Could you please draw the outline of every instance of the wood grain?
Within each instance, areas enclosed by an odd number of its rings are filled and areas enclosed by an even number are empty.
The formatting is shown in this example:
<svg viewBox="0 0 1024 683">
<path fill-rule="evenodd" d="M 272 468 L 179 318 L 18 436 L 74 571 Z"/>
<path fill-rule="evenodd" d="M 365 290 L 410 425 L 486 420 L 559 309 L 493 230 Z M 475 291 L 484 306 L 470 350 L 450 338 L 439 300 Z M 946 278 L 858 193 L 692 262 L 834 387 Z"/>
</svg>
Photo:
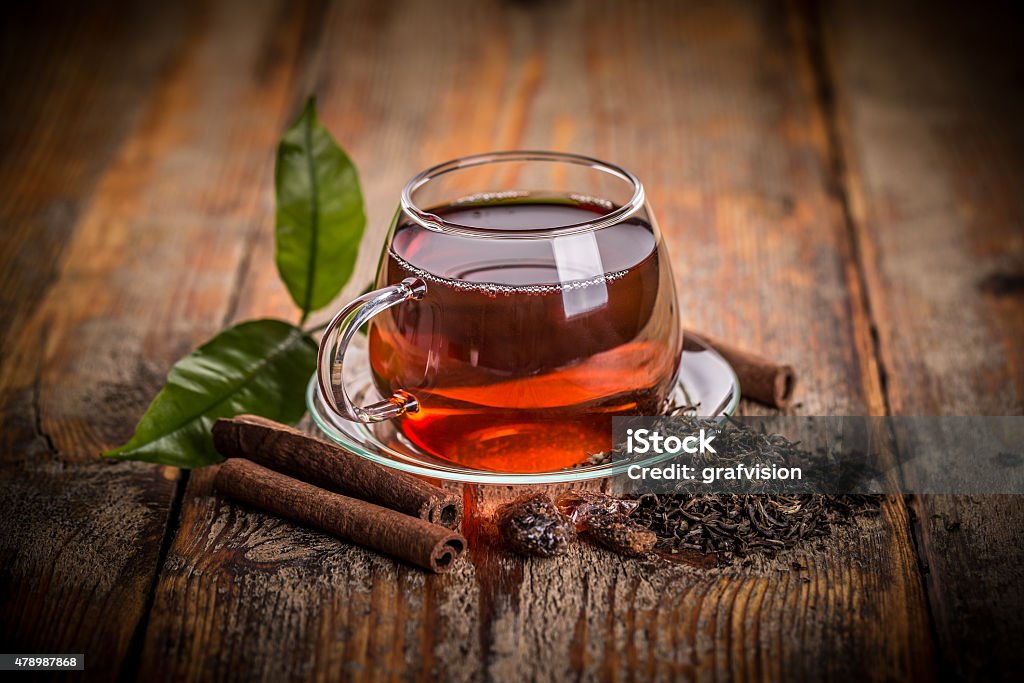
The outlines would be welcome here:
<svg viewBox="0 0 1024 683">
<path fill-rule="evenodd" d="M 4 234 L 5 257 L 19 266 L 3 274 L 14 281 L 8 318 L 17 323 L 6 340 L 2 373 L 4 408 L 4 509 L 18 512 L 3 519 L 3 642 L 7 651 L 88 653 L 88 678 L 134 677 L 145 620 L 163 540 L 173 509 L 178 471 L 168 468 L 100 461 L 99 452 L 126 439 L 171 362 L 221 327 L 231 314 L 239 265 L 244 261 L 257 200 L 269 186 L 269 170 L 289 90 L 283 86 L 294 60 L 267 37 L 302 19 L 280 6 L 243 7 L 171 5 L 153 12 L 120 8 L 92 14 L 90 6 L 70 14 L 72 52 L 44 42 L 69 79 L 83 81 L 59 96 L 61 80 L 41 80 L 47 89 L 37 129 L 14 129 L 24 192 L 4 206 L 15 230 Z M 69 221 L 38 222 L 55 207 Z M 271 97 L 259 97 L 263 85 L 270 86 Z"/>
<path fill-rule="evenodd" d="M 956 5 L 892 7 L 891 3 L 841 3 L 826 15 L 828 58 L 833 70 L 850 199 L 886 380 L 887 399 L 895 415 L 949 414 L 1018 415 L 1024 410 L 1024 347 L 1019 343 L 1024 314 L 1024 201 L 1024 93 L 1019 76 L 1024 57 L 1016 31 L 1019 21 L 1009 6 L 978 11 Z M 1013 676 L 1024 663 L 1017 636 L 1024 628 L 1024 504 L 1018 496 L 914 496 L 910 500 L 943 671 L 958 679 L 989 679 Z"/>
<path fill-rule="evenodd" d="M 0 115 L 0 179 L 4 191 L 0 197 L 0 258 L 5 266 L 0 272 L 0 344 L 22 325 L 59 272 L 60 257 L 101 172 L 135 124 L 145 100 L 146 87 L 167 61 L 187 7 L 166 7 L 148 14 L 120 3 L 81 2 L 56 15 L 41 6 L 26 3 L 6 9 L 0 29 L 0 76 L 6 99 L 17 106 L 5 107 Z M 129 51 L 134 59 L 125 61 L 118 48 Z"/>
<path fill-rule="evenodd" d="M 0 79 L 8 104 L 0 115 L 0 263 L 0 486 L 0 646 L 6 652 L 89 652 L 87 676 L 110 680 L 124 668 L 152 587 L 175 488 L 176 473 L 131 463 L 113 467 L 98 460 L 99 442 L 61 429 L 74 416 L 63 410 L 58 398 L 65 389 L 87 398 L 71 412 L 114 425 L 121 431 L 155 386 L 156 378 L 143 372 L 122 390 L 114 388 L 122 372 L 113 355 L 114 344 L 97 344 L 78 308 L 82 299 L 116 289 L 108 282 L 110 258 L 79 260 L 77 267 L 106 267 L 101 288 L 67 274 L 63 263 L 95 196 L 99 180 L 137 125 L 148 101 L 148 88 L 178 48 L 177 30 L 189 8 L 184 4 L 145 11 L 119 4 L 82 3 L 58 14 L 38 6 L 6 7 L 0 42 Z M 54 357 L 56 334 L 74 347 L 73 359 Z M 134 56 L 127 61 L 118 48 Z M 123 357 L 132 368 L 137 359 Z"/>
<path fill-rule="evenodd" d="M 461 154 L 508 147 L 545 147 L 594 154 L 635 169 L 645 181 L 673 253 L 686 323 L 798 365 L 802 380 L 802 411 L 812 414 L 881 412 L 884 408 L 867 316 L 841 207 L 830 190 L 827 136 L 803 39 L 786 6 L 639 6 L 628 11 L 591 3 L 529 4 L 453 3 L 440 8 L 409 2 L 370 6 L 330 5 L 311 69 L 296 82 L 317 83 L 322 116 L 361 167 L 372 226 L 358 277 L 369 278 L 383 230 L 405 178 L 424 165 Z M 510 491 L 467 489 L 472 560 L 437 578 L 318 534 L 223 502 L 211 493 L 212 472 L 199 471 L 188 480 L 180 525 L 158 585 L 142 659 L 144 679 L 298 680 L 366 679 L 531 680 L 929 677 L 932 654 L 925 601 L 902 500 L 888 501 L 880 518 L 847 529 L 828 542 L 770 561 L 716 572 L 672 564 L 631 562 L 583 545 L 552 561 L 524 561 L 494 548 L 473 525 Z M 251 258 L 243 266 L 236 318 L 286 307 L 271 267 L 269 229 L 256 234 Z"/>
</svg>

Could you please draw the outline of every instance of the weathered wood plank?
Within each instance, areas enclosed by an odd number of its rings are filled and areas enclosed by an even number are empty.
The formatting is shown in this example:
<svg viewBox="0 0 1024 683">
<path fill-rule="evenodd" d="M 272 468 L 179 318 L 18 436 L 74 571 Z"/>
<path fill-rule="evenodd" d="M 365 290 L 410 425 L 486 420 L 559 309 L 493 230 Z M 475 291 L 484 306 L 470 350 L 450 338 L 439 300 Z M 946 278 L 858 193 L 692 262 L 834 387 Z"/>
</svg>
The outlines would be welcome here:
<svg viewBox="0 0 1024 683">
<path fill-rule="evenodd" d="M 589 3 L 498 6 L 493 3 L 461 3 L 440 9 L 408 2 L 371 8 L 332 4 L 316 76 L 323 118 L 360 164 L 373 224 L 360 273 L 368 277 L 403 180 L 420 167 L 455 155 L 503 147 L 550 147 L 605 156 L 636 170 L 645 181 L 674 256 L 687 323 L 795 362 L 803 375 L 803 411 L 810 414 L 880 412 L 884 406 L 842 210 L 830 195 L 826 136 L 802 39 L 782 6 L 634 7 L 623 13 Z M 525 561 L 505 554 L 473 532 L 472 561 L 439 578 L 221 500 L 211 493 L 212 472 L 200 471 L 188 481 L 181 524 L 159 584 L 143 657 L 145 678 L 250 680 L 431 679 L 463 680 L 689 678 L 887 678 L 929 676 L 932 655 L 925 603 L 902 501 L 889 501 L 880 518 L 854 526 L 830 541 L 778 560 L 713 572 L 672 564 L 631 562 L 583 545 L 559 560 Z M 269 229 L 258 235 L 236 315 L 288 309 L 273 272 Z M 483 513 L 509 492 L 469 489 L 470 506 Z"/>
<path fill-rule="evenodd" d="M 885 372 L 888 399 L 894 415 L 968 414 L 1019 415 L 1024 407 L 1024 348 L 1019 342 L 1024 323 L 1024 199 L 1024 97 L 1019 76 L 1023 59 L 1013 7 L 842 3 L 826 14 L 828 55 L 837 85 L 838 111 L 848 169 L 847 180 Z M 943 671 L 967 680 L 1015 675 L 1024 662 L 1018 636 L 1024 628 L 1024 503 L 1019 498 L 996 496 L 915 496 L 910 499 Z"/>
<path fill-rule="evenodd" d="M 44 7 L 25 3 L 6 9 L 0 32 L 0 79 L 8 105 L 0 113 L 0 185 L 5 189 L 0 197 L 0 260 L 6 265 L 0 272 L 0 344 L 32 310 L 57 274 L 60 256 L 74 224 L 102 169 L 135 121 L 145 97 L 145 87 L 166 60 L 182 8 L 167 8 L 149 16 L 121 3 L 84 2 L 56 14 Z M 117 47 L 131 51 L 135 58 L 126 62 Z"/>
<path fill-rule="evenodd" d="M 3 274 L 12 283 L 10 319 L 18 324 L 7 332 L 0 381 L 4 403 L 2 509 L 18 511 L 1 521 L 0 552 L 4 558 L 0 607 L 4 651 L 87 653 L 87 676 L 103 680 L 133 675 L 139 652 L 130 650 L 132 639 L 141 633 L 179 475 L 171 468 L 101 461 L 98 452 L 127 438 L 170 362 L 215 331 L 230 317 L 236 273 L 246 256 L 248 239 L 259 227 L 252 218 L 268 187 L 275 139 L 290 103 L 290 82 L 305 16 L 280 3 L 203 6 L 168 4 L 166 9 L 127 11 L 121 26 L 119 10 L 69 15 L 70 23 L 82 22 L 64 46 L 45 43 L 63 77 L 43 79 L 38 127 L 20 130 L 12 116 L 13 148 L 24 177 L 5 165 L 3 174 L 25 193 L 5 198 L 4 213 L 14 232 L 4 234 L 4 257 L 16 266 Z M 70 226 L 39 223 L 60 202 L 68 203 Z M 296 38 L 281 45 L 264 39 L 266 34 Z"/>
<path fill-rule="evenodd" d="M 150 86 L 178 47 L 177 32 L 187 8 L 185 4 L 145 12 L 119 4 L 83 3 L 61 12 L 25 5 L 4 10 L 0 83 L 8 102 L 0 116 L 0 289 L 0 506 L 5 512 L 0 525 L 0 647 L 7 652 L 88 652 L 89 677 L 111 678 L 121 669 L 151 590 L 176 478 L 152 467 L 107 467 L 97 461 L 95 444 L 56 442 L 43 426 L 43 410 L 50 408 L 55 383 L 42 385 L 54 317 L 73 311 L 75 303 L 49 299 L 61 275 L 61 264 L 81 216 L 86 213 L 98 179 L 136 125 L 150 95 Z M 123 421 L 131 395 L 90 407 Z M 83 344 L 75 351 L 96 356 L 110 370 L 109 350 Z M 82 386 L 81 377 L 61 377 L 60 386 Z"/>
</svg>

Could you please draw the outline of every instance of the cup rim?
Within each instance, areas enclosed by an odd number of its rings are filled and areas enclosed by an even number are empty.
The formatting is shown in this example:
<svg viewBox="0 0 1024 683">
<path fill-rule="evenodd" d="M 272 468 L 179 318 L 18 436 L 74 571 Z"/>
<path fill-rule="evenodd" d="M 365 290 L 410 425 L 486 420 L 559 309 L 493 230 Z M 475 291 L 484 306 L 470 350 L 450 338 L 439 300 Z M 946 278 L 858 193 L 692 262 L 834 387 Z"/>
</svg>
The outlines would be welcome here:
<svg viewBox="0 0 1024 683">
<path fill-rule="evenodd" d="M 642 184 L 634 174 L 619 166 L 590 157 L 573 153 L 536 150 L 508 150 L 463 156 L 429 167 L 412 178 L 401 191 L 400 210 L 422 227 L 435 231 L 469 237 L 481 237 L 495 239 L 542 239 L 594 231 L 620 223 L 638 211 L 645 204 L 645 192 Z M 557 227 L 510 231 L 500 230 L 466 225 L 446 220 L 417 206 L 412 198 L 413 193 L 437 177 L 459 170 L 488 164 L 514 162 L 515 161 L 537 161 L 557 163 L 566 163 L 589 167 L 616 177 L 631 184 L 634 191 L 629 201 L 607 213 L 592 220 Z M 483 192 L 473 197 L 488 195 Z"/>
</svg>

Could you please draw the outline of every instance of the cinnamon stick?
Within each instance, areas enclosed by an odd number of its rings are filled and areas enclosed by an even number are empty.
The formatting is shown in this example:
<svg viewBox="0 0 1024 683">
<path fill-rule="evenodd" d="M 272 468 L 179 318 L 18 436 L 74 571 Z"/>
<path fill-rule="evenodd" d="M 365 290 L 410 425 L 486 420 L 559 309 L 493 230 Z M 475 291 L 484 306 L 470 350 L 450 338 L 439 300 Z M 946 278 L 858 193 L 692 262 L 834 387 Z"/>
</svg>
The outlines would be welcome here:
<svg viewBox="0 0 1024 683">
<path fill-rule="evenodd" d="M 377 465 L 339 447 L 303 433 L 289 426 L 256 415 L 241 415 L 230 419 L 218 419 L 212 429 L 214 444 L 219 453 L 227 457 L 241 457 L 330 491 L 347 495 L 454 529 L 460 527 L 463 511 L 462 498 L 412 476 Z"/>
<path fill-rule="evenodd" d="M 339 538 L 403 560 L 438 573 L 448 571 L 467 545 L 464 537 L 448 528 L 377 505 L 331 492 L 266 468 L 247 459 L 231 458 L 221 465 L 215 479 L 215 488 L 227 496 L 251 506 L 327 532 Z"/>
<path fill-rule="evenodd" d="M 767 405 L 780 409 L 788 407 L 792 401 L 796 380 L 795 370 L 789 364 L 781 364 L 754 353 L 700 333 L 684 330 L 684 348 L 694 348 L 685 341 L 691 339 L 699 339 L 711 347 L 726 359 L 736 372 L 743 396 Z"/>
</svg>

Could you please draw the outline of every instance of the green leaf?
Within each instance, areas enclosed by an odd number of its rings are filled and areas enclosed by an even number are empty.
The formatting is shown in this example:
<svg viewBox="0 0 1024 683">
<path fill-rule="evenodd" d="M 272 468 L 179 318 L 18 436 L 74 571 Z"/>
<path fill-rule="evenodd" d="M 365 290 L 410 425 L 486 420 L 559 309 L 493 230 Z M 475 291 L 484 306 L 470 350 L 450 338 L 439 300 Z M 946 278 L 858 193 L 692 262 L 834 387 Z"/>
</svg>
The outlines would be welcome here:
<svg viewBox="0 0 1024 683">
<path fill-rule="evenodd" d="M 284 135 L 278 147 L 275 177 L 276 199 L 276 261 L 279 273 L 296 304 L 301 308 L 303 322 L 309 313 L 325 306 L 337 295 L 352 275 L 365 225 L 363 201 L 355 166 L 317 119 L 314 98 L 310 98 L 298 119 Z"/>
<path fill-rule="evenodd" d="M 109 457 L 147 461 L 180 467 L 191 468 L 217 463 L 223 459 L 213 448 L 210 429 L 216 418 L 252 413 L 283 422 L 296 423 L 305 412 L 304 393 L 307 380 L 315 369 L 317 346 L 309 336 L 287 322 L 266 319 L 241 323 L 222 332 L 173 366 L 162 389 L 154 399 L 138 424 L 134 435 L 126 444 L 103 454 Z"/>
</svg>

